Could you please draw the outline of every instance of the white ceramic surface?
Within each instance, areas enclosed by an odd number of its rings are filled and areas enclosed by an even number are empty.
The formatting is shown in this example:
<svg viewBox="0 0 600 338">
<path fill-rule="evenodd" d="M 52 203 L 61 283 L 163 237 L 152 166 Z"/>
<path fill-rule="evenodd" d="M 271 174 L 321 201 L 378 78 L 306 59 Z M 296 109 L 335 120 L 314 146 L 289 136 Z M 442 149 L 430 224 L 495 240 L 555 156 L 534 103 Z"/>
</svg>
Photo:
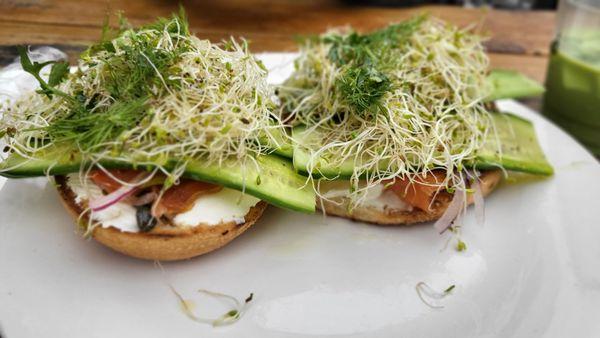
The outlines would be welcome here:
<svg viewBox="0 0 600 338">
<path fill-rule="evenodd" d="M 442 250 L 448 237 L 438 235 L 429 224 L 407 227 L 381 227 L 316 215 L 307 215 L 270 208 L 263 218 L 245 234 L 220 251 L 188 261 L 164 264 L 165 275 L 153 263 L 128 258 L 82 238 L 75 232 L 73 220 L 63 210 L 53 188 L 43 179 L 9 180 L 0 191 L 0 327 L 6 337 L 298 337 L 335 335 L 365 337 L 600 337 L 600 164 L 570 137 L 535 113 L 512 101 L 504 101 L 500 107 L 534 121 L 540 142 L 556 171 L 553 177 L 503 185 L 486 200 L 486 221 L 483 227 L 476 225 L 471 209 L 463 237 L 469 249 L 461 253 L 450 247 Z M 167 285 L 168 280 L 187 298 L 193 299 L 198 313 L 217 315 L 225 309 L 220 303 L 202 297 L 194 291 L 200 288 L 227 293 L 242 298 L 254 291 L 254 299 L 244 317 L 233 326 L 215 328 L 192 321 L 185 316 Z M 418 298 L 415 287 L 421 280 L 440 291 L 452 284 L 456 285 L 452 295 L 442 300 L 443 309 L 431 309 Z M 262 54 L 261 58 L 272 71 L 271 81 L 281 81 L 291 70 L 291 54 Z"/>
</svg>

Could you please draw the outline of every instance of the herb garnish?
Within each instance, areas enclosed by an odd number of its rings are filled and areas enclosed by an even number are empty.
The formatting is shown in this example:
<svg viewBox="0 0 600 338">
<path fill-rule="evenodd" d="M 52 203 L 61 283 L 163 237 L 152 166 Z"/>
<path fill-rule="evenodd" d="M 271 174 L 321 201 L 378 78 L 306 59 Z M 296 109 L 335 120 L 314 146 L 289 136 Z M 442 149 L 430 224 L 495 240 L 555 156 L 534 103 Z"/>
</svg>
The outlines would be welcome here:
<svg viewBox="0 0 600 338">
<path fill-rule="evenodd" d="M 462 189 L 466 187 L 459 173 L 464 164 L 473 161 L 489 130 L 492 120 L 483 103 L 487 94 L 486 77 L 488 62 L 480 37 L 431 17 L 421 16 L 368 34 L 334 32 L 325 34 L 318 39 L 308 39 L 301 47 L 300 56 L 294 61 L 295 71 L 279 88 L 279 97 L 282 103 L 281 115 L 296 125 L 305 127 L 297 146 L 307 156 L 306 171 L 310 174 L 318 174 L 321 164 L 326 163 L 331 172 L 338 168 L 352 168 L 351 185 L 360 187 L 349 193 L 349 210 L 361 202 L 369 189 L 397 178 L 413 180 L 434 170 L 443 170 L 447 176 L 436 186 Z M 359 180 L 364 180 L 365 184 L 358 185 Z"/>
<path fill-rule="evenodd" d="M 333 34 L 325 35 L 322 40 L 326 45 L 330 45 L 328 55 L 329 60 L 342 67 L 336 85 L 342 99 L 355 108 L 358 113 L 362 113 L 370 108 L 377 110 L 379 99 L 392 88 L 392 84 L 385 71 L 394 68 L 395 58 L 389 58 L 391 49 L 401 49 L 406 42 L 408 37 L 418 28 L 425 17 L 420 16 L 411 20 L 390 26 L 369 34 L 360 34 L 354 31 L 347 35 Z"/>
<path fill-rule="evenodd" d="M 69 67 L 67 62 L 62 62 L 50 61 L 39 63 L 35 61 L 31 61 L 27 52 L 27 47 L 23 46 L 17 46 L 17 48 L 20 58 L 22 69 L 34 76 L 39 83 L 41 88 L 39 92 L 51 97 L 53 95 L 57 95 L 65 97 L 69 97 L 69 95 L 55 88 L 61 82 L 65 79 L 69 71 Z M 41 77 L 40 72 L 44 67 L 51 64 L 52 66 L 48 80 L 47 82 Z"/>
<path fill-rule="evenodd" d="M 246 42 L 233 39 L 217 44 L 197 38 L 190 33 L 184 12 L 169 18 L 162 18 L 151 24 L 134 29 L 121 17 L 119 29 L 112 29 L 106 21 L 101 41 L 89 47 L 81 56 L 76 71 L 70 74 L 67 63 L 55 63 L 47 81 L 39 74 L 41 69 L 50 63 L 31 62 L 24 47 L 20 49 L 24 69 L 37 78 L 42 96 L 35 93 L 20 100 L 0 117 L 0 131 L 11 150 L 33 159 L 40 150 L 50 146 L 64 148 L 82 155 L 82 162 L 94 164 L 101 160 L 110 160 L 149 164 L 170 175 L 173 181 L 188 160 L 201 158 L 210 163 L 221 163 L 226 160 L 240 163 L 253 162 L 255 156 L 269 153 L 284 133 L 283 125 L 274 113 L 273 90 L 266 82 L 267 74 L 265 67 L 250 54 Z M 166 162 L 177 160 L 178 166 L 169 170 L 164 168 Z"/>
<path fill-rule="evenodd" d="M 89 92 L 84 81 L 91 78 L 90 73 L 84 73 L 79 80 L 72 83 L 69 94 L 55 87 L 67 76 L 69 68 L 66 62 L 31 62 L 24 47 L 19 47 L 22 67 L 39 81 L 41 92 L 50 98 L 54 95 L 59 95 L 64 101 L 66 111 L 49 124 L 45 129 L 51 141 L 56 143 L 73 142 L 83 151 L 91 151 L 93 147 L 113 139 L 124 132 L 134 127 L 151 113 L 147 105 L 148 101 L 159 96 L 159 92 L 153 89 L 164 85 L 169 90 L 179 90 L 178 81 L 171 79 L 171 69 L 179 60 L 179 56 L 191 50 L 191 44 L 179 41 L 179 36 L 190 36 L 185 19 L 182 15 L 174 16 L 172 20 L 160 19 L 155 23 L 141 28 L 154 30 L 168 34 L 169 40 L 177 47 L 170 49 L 162 49 L 157 45 L 161 40 L 155 38 L 150 34 L 138 34 L 126 28 L 127 22 L 121 18 L 121 26 L 118 32 L 111 31 L 106 20 L 103 32 L 103 40 L 89 47 L 83 54 L 83 59 L 88 62 L 87 66 L 105 65 L 100 69 L 92 68 L 91 75 L 102 80 L 102 89 Z M 54 63 L 47 83 L 39 74 L 40 70 L 49 63 Z M 106 40 L 108 36 L 117 34 L 117 38 L 113 40 Z"/>
</svg>

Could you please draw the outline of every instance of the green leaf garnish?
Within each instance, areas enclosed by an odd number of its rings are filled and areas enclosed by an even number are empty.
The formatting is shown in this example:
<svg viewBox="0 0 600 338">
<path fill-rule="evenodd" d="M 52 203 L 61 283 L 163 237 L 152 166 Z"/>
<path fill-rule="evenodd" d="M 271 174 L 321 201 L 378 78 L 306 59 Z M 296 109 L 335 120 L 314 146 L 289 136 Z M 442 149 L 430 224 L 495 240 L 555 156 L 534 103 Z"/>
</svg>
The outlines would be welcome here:
<svg viewBox="0 0 600 338">
<path fill-rule="evenodd" d="M 53 87 L 60 83 L 65 77 L 68 72 L 68 64 L 64 62 L 49 61 L 41 63 L 34 61 L 32 62 L 29 57 L 27 47 L 23 46 L 17 46 L 17 48 L 20 58 L 21 65 L 23 70 L 34 76 L 39 83 L 42 93 L 50 97 L 54 94 L 66 97 L 69 95 Z M 41 77 L 40 72 L 43 68 L 50 64 L 55 64 L 52 68 L 49 81 L 47 82 Z"/>
<path fill-rule="evenodd" d="M 58 62 L 54 63 L 51 69 L 50 76 L 49 74 L 48 86 L 54 87 L 61 83 L 67 76 L 69 72 L 69 64 L 65 62 Z"/>
</svg>

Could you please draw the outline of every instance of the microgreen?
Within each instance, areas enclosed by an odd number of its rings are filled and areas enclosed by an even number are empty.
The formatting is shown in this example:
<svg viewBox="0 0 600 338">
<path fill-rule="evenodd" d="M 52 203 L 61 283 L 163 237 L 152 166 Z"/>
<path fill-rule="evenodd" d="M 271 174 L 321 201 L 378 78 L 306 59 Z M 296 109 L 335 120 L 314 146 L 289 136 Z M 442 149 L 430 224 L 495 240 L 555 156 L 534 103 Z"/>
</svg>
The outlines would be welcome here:
<svg viewBox="0 0 600 338">
<path fill-rule="evenodd" d="M 467 247 L 465 243 L 465 242 L 459 239 L 458 238 L 456 246 L 456 250 L 460 252 L 463 251 L 464 251 L 468 248 Z"/>
<path fill-rule="evenodd" d="M 338 90 L 348 104 L 354 107 L 357 111 L 362 113 L 375 106 L 378 101 L 384 94 L 390 90 L 391 84 L 386 75 L 380 72 L 374 67 L 363 67 L 350 68 L 339 77 L 337 84 Z"/>
<path fill-rule="evenodd" d="M 135 127 L 141 118 L 145 116 L 145 106 L 146 98 L 142 97 L 128 101 L 118 101 L 104 109 L 92 113 L 87 109 L 72 109 L 70 114 L 58 119 L 47 127 L 47 132 L 51 139 L 61 142 L 70 141 L 74 141 L 81 149 L 90 150 L 95 146 L 114 139 L 125 131 Z"/>
<path fill-rule="evenodd" d="M 284 135 L 283 125 L 273 111 L 273 88 L 267 84 L 267 70 L 249 52 L 246 42 L 233 39 L 217 44 L 191 36 L 184 12 L 135 29 L 121 17 L 119 28 L 113 29 L 106 20 L 101 40 L 87 49 L 81 56 L 76 71 L 70 74 L 67 64 L 54 64 L 47 82 L 39 73 L 48 63 L 30 62 L 25 49 L 21 48 L 23 68 L 34 75 L 40 83 L 40 95 L 33 93 L 8 108 L 0 118 L 0 128 L 10 148 L 33 158 L 38 150 L 51 144 L 70 145 L 95 164 L 100 160 L 114 160 L 155 165 L 174 179 L 183 172 L 180 166 L 168 172 L 163 167 L 168 161 L 175 160 L 183 166 L 188 160 L 201 158 L 212 163 L 222 163 L 225 159 L 245 163 L 255 156 L 269 152 L 278 135 Z"/>
<path fill-rule="evenodd" d="M 342 99 L 355 109 L 357 113 L 363 113 L 369 109 L 376 111 L 379 106 L 377 104 L 382 96 L 392 89 L 391 82 L 383 70 L 392 68 L 396 59 L 388 57 L 392 48 L 400 50 L 407 41 L 409 36 L 416 30 L 425 18 L 420 16 L 410 20 L 387 27 L 369 34 L 361 34 L 354 32 L 346 35 L 334 34 L 327 34 L 321 39 L 324 44 L 329 45 L 328 58 L 334 63 L 341 67 L 341 71 L 336 83 L 337 89 Z"/>
<path fill-rule="evenodd" d="M 455 287 L 455 285 L 451 285 L 442 292 L 438 291 L 434 289 L 424 282 L 420 282 L 416 284 L 415 289 L 420 300 L 427 306 L 434 309 L 442 309 L 445 307 L 441 303 L 442 300 L 451 294 L 452 291 Z"/>
<path fill-rule="evenodd" d="M 447 174 L 440 186 L 463 190 L 464 183 L 458 174 L 465 163 L 473 159 L 490 127 L 491 119 L 482 102 L 487 93 L 485 78 L 488 62 L 480 37 L 431 17 L 420 16 L 368 34 L 336 30 L 324 34 L 318 39 L 310 39 L 301 45 L 300 56 L 294 61 L 295 71 L 278 89 L 281 106 L 281 115 L 296 125 L 304 125 L 306 138 L 299 145 L 309 156 L 306 171 L 317 174 L 319 164 L 326 160 L 329 167 L 340 168 L 351 165 L 353 170 L 350 180 L 355 183 L 362 179 L 367 182 L 348 194 L 353 205 L 358 205 L 371 187 L 399 177 L 413 179 L 433 170 L 443 170 Z"/>
</svg>

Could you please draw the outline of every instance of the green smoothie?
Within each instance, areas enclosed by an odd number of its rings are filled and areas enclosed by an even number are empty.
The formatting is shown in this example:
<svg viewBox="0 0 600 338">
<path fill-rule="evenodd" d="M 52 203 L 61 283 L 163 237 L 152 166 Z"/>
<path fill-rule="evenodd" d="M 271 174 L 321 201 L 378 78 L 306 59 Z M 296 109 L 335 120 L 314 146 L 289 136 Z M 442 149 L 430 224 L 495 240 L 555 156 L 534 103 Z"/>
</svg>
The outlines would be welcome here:
<svg viewBox="0 0 600 338">
<path fill-rule="evenodd" d="M 579 34 L 575 39 L 562 39 L 562 44 L 553 50 L 551 54 L 547 76 L 543 110 L 544 114 L 553 120 L 574 136 L 597 156 L 600 156 L 600 31 L 593 34 Z"/>
</svg>

